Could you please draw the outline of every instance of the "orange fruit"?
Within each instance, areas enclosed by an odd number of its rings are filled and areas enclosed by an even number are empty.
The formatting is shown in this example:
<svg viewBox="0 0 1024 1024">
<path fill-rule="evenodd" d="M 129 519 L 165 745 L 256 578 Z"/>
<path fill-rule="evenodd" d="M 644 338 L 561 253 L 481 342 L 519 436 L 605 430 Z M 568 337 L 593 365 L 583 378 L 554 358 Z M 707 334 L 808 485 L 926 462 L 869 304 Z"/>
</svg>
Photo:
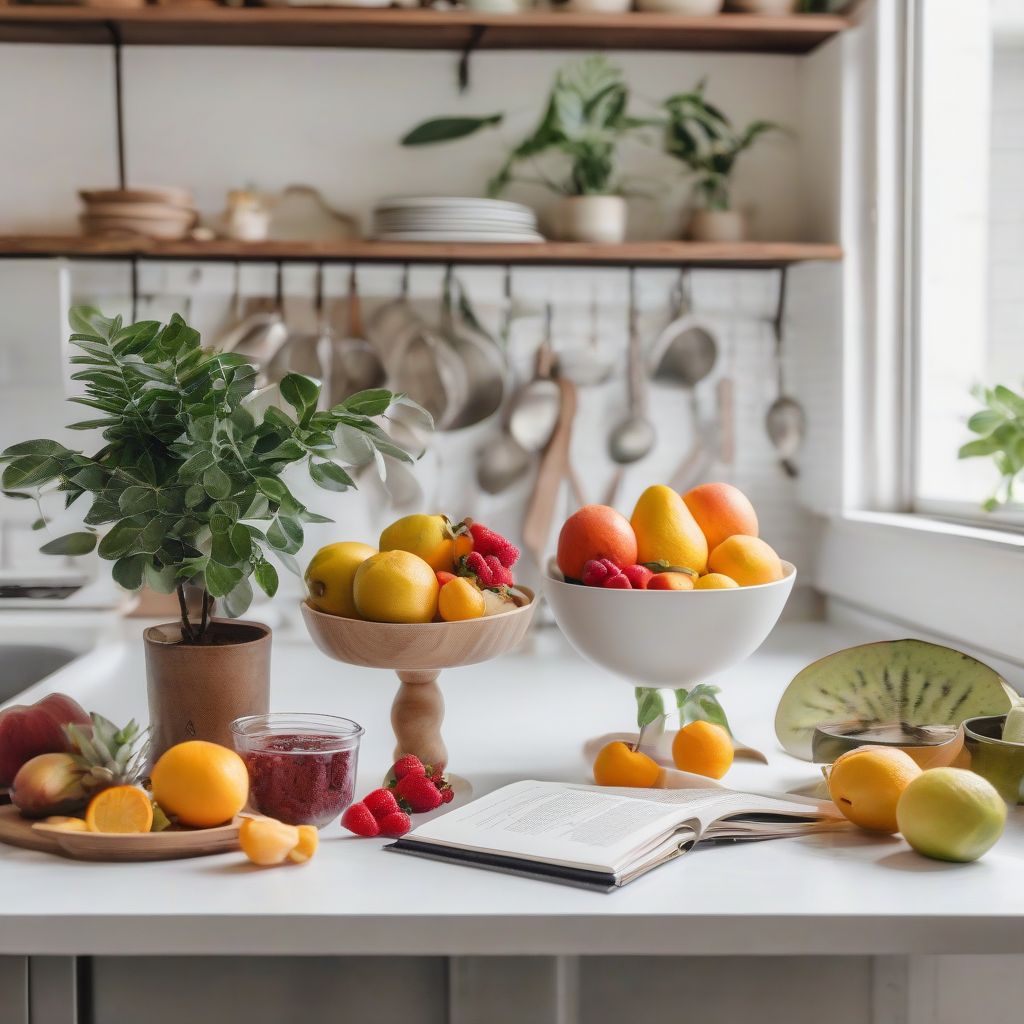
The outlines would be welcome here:
<svg viewBox="0 0 1024 1024">
<path fill-rule="evenodd" d="M 355 575 L 353 593 L 356 607 L 361 617 L 370 621 L 399 623 L 423 623 L 432 621 L 438 609 L 439 584 L 433 568 L 421 557 L 401 549 L 382 552 L 367 559 L 358 568 Z"/>
<path fill-rule="evenodd" d="M 752 504 L 743 492 L 731 484 L 717 482 L 701 484 L 683 494 L 683 500 L 706 537 L 709 551 L 713 550 L 726 539 L 736 534 L 757 537 L 759 533 L 758 519 Z"/>
<path fill-rule="evenodd" d="M 696 584 L 693 577 L 686 573 L 669 571 L 669 572 L 656 573 L 648 582 L 646 590 L 673 590 L 677 591 L 694 589 Z"/>
<path fill-rule="evenodd" d="M 43 824 L 66 831 L 89 831 L 89 827 L 83 819 L 78 817 L 60 816 L 51 816 L 43 819 Z"/>
<path fill-rule="evenodd" d="M 842 755 L 833 763 L 828 773 L 828 786 L 830 797 L 845 817 L 865 830 L 886 833 L 898 832 L 897 806 L 904 791 L 911 782 L 922 774 L 922 770 L 907 753 L 897 748 L 870 745 L 857 748 Z"/>
<path fill-rule="evenodd" d="M 92 798 L 86 811 L 85 824 L 90 832 L 128 834 L 150 832 L 153 822 L 153 811 L 152 800 L 146 792 L 136 786 L 124 785 L 102 790 Z"/>
<path fill-rule="evenodd" d="M 166 813 L 175 817 L 184 825 L 201 828 L 212 827 L 228 822 L 244 807 L 248 797 L 249 779 L 245 764 L 239 755 L 230 749 L 208 741 L 192 740 L 172 746 L 158 759 L 151 772 L 152 797 Z"/>
<path fill-rule="evenodd" d="M 693 584 L 694 589 L 701 590 L 729 589 L 738 588 L 737 582 L 729 576 L 719 573 L 709 573 L 695 580 Z"/>
<path fill-rule="evenodd" d="M 284 863 L 300 844 L 300 835 L 299 828 L 268 817 L 245 818 L 241 824 L 239 832 L 239 846 L 252 863 L 262 866 L 270 866 Z M 309 842 L 307 838 L 305 848 L 309 850 Z M 311 847 L 315 850 L 316 843 Z"/>
<path fill-rule="evenodd" d="M 581 507 L 564 522 L 559 535 L 557 549 L 557 564 L 562 573 L 568 578 L 578 580 L 582 578 L 584 565 L 591 559 L 607 558 L 620 567 L 637 563 L 637 540 L 630 522 L 620 513 L 609 506 L 592 504 Z"/>
<path fill-rule="evenodd" d="M 441 570 L 435 573 L 439 587 L 442 588 L 448 583 L 457 578 L 454 573 Z"/>
<path fill-rule="evenodd" d="M 755 537 L 744 535 L 732 535 L 712 550 L 708 560 L 708 568 L 712 572 L 728 576 L 740 586 L 753 586 L 781 580 L 784 574 L 782 563 L 778 555 L 766 542 Z"/>
<path fill-rule="evenodd" d="M 485 611 L 485 599 L 479 588 L 470 580 L 464 577 L 458 577 L 443 586 L 438 597 L 438 607 L 441 618 L 445 621 L 450 622 L 476 618 L 483 616 Z"/>
<path fill-rule="evenodd" d="M 610 742 L 600 750 L 593 765 L 593 773 L 595 781 L 598 785 L 638 788 L 652 788 L 658 780 L 661 770 L 660 766 L 646 754 L 632 749 L 629 745 L 621 741 Z"/>
<path fill-rule="evenodd" d="M 677 769 L 715 779 L 721 779 L 731 767 L 734 757 L 734 750 L 731 737 L 726 729 L 717 724 L 698 719 L 681 728 L 673 739 L 672 749 L 673 761 Z"/>
<path fill-rule="evenodd" d="M 299 835 L 298 844 L 288 853 L 288 859 L 294 863 L 304 863 L 311 859 L 317 851 L 319 834 L 317 828 L 311 825 L 301 825 L 297 827 Z"/>
</svg>

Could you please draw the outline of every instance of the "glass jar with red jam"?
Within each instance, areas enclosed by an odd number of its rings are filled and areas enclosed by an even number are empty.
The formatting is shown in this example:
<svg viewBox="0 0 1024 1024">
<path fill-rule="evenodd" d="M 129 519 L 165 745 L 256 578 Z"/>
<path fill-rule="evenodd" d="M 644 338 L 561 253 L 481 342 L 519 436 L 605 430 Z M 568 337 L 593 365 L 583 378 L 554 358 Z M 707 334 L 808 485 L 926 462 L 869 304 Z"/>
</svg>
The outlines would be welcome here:
<svg viewBox="0 0 1024 1024">
<path fill-rule="evenodd" d="M 231 725 L 236 750 L 247 764 L 250 781 L 250 806 L 259 813 L 293 825 L 307 824 L 322 828 L 337 818 L 353 800 L 360 740 L 364 730 L 358 723 L 345 718 L 325 715 L 292 713 L 274 713 L 237 718 Z"/>
</svg>

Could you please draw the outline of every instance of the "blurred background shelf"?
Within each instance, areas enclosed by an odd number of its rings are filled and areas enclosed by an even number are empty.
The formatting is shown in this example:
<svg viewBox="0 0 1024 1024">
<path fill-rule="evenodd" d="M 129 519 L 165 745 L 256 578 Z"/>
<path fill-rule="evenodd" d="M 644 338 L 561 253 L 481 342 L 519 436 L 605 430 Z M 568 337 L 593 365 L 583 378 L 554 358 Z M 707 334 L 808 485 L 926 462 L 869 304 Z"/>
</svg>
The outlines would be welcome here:
<svg viewBox="0 0 1024 1024">
<path fill-rule="evenodd" d="M 707 17 L 687 17 L 662 13 L 579 14 L 550 11 L 532 11 L 509 15 L 462 11 L 334 8 L 125 7 L 0 6 L 0 42 L 160 45 L 363 47 L 436 50 L 496 49 L 693 50 L 797 54 L 808 52 L 852 25 L 846 16 L 823 14 L 776 16 L 723 14 Z"/>
<path fill-rule="evenodd" d="M 366 240 L 323 243 L 271 241 L 246 244 L 230 240 L 202 241 L 166 241 L 78 236 L 13 236 L 0 236 L 0 257 L 62 257 L 88 259 L 143 259 L 211 261 L 406 263 L 437 263 L 578 266 L 681 266 L 739 268 L 775 268 L 808 261 L 836 261 L 842 259 L 842 247 L 828 243 L 774 242 L 713 243 L 680 241 L 643 241 L 609 245 L 572 242 L 510 243 L 381 242 Z"/>
</svg>

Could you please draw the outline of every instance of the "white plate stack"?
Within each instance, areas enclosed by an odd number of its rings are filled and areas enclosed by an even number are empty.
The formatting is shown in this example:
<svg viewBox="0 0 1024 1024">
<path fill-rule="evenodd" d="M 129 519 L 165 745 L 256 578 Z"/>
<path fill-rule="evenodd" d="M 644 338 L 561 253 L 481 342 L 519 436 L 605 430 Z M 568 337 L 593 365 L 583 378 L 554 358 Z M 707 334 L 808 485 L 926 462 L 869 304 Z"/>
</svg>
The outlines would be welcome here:
<svg viewBox="0 0 1024 1024">
<path fill-rule="evenodd" d="M 380 241 L 436 242 L 527 243 L 545 241 L 538 231 L 535 212 L 524 205 L 502 200 L 452 197 L 407 197 L 387 199 L 378 204 L 373 214 L 373 236 Z"/>
</svg>

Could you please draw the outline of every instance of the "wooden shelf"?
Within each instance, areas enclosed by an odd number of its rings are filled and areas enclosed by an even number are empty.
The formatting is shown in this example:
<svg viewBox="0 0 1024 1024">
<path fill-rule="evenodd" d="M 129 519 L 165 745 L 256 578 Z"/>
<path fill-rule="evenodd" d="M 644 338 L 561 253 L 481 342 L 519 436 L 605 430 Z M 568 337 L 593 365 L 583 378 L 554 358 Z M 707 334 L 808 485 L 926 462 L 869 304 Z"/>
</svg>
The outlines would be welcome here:
<svg viewBox="0 0 1024 1024">
<path fill-rule="evenodd" d="M 115 40 L 134 45 L 189 45 L 315 47 L 368 47 L 410 49 L 531 49 L 694 50 L 804 54 L 851 26 L 844 16 L 821 14 L 778 16 L 723 14 L 707 17 L 687 17 L 661 13 L 582 14 L 554 11 L 531 11 L 508 15 L 459 10 L 340 8 L 120 7 L 24 5 L 0 7 L 0 42 L 112 44 Z"/>
<path fill-rule="evenodd" d="M 228 240 L 175 242 L 71 236 L 18 236 L 0 236 L 0 258 L 32 257 L 39 258 L 187 260 L 191 261 L 264 262 L 450 263 L 469 264 L 578 266 L 682 266 L 736 268 L 774 268 L 807 261 L 836 261 L 842 258 L 842 248 L 835 244 L 786 242 L 705 243 L 681 241 L 651 241 L 604 245 L 571 242 L 517 243 L 406 243 L 359 240 L 327 243 L 285 242 L 240 243 Z"/>
</svg>

